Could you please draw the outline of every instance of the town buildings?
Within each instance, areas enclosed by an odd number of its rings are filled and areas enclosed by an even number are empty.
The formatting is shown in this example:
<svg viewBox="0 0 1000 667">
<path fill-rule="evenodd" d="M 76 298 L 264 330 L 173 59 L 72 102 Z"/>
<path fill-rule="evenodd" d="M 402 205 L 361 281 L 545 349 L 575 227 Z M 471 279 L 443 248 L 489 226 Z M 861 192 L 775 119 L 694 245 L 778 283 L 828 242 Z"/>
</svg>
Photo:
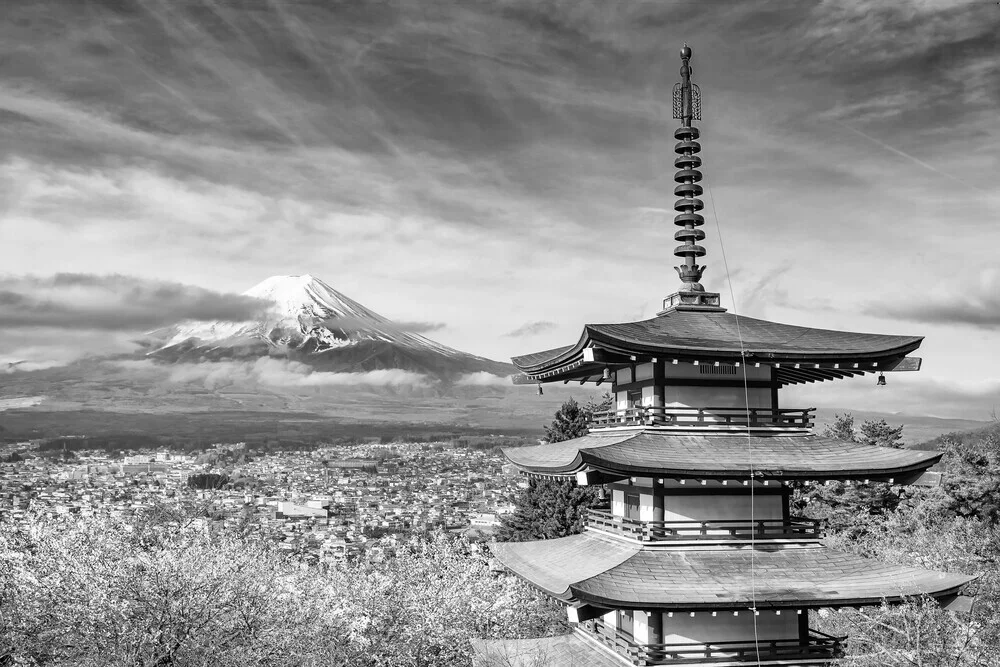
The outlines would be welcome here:
<svg viewBox="0 0 1000 667">
<path fill-rule="evenodd" d="M 37 444 L 7 447 L 25 454 L 9 462 L 0 462 L 0 520 L 28 525 L 37 515 L 130 517 L 160 505 L 193 508 L 205 515 L 206 529 L 236 528 L 260 533 L 276 541 L 280 550 L 306 562 L 332 565 L 351 558 L 390 556 L 395 542 L 405 541 L 411 533 L 442 529 L 488 536 L 496 525 L 496 516 L 512 510 L 510 499 L 524 480 L 503 474 L 503 459 L 488 451 L 449 447 L 447 443 L 371 443 L 276 454 L 248 454 L 242 443 L 221 444 L 194 456 L 163 451 L 124 455 L 94 451 L 79 451 L 68 461 L 57 451 L 51 456 L 38 455 Z M 207 474 L 225 475 L 229 481 L 219 489 L 192 489 L 188 484 L 189 477 Z"/>
</svg>

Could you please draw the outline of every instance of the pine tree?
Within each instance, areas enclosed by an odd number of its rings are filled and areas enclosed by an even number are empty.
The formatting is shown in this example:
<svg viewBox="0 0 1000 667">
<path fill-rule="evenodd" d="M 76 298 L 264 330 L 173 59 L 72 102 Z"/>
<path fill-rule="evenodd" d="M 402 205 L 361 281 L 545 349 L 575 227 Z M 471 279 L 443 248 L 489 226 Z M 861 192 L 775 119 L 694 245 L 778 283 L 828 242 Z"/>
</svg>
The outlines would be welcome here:
<svg viewBox="0 0 1000 667">
<path fill-rule="evenodd" d="M 579 487 L 571 480 L 545 480 L 531 479 L 528 487 L 516 497 L 514 513 L 502 517 L 498 537 L 500 541 L 522 541 L 563 537 L 581 532 L 586 515 L 586 510 L 602 503 L 599 487 Z M 600 402 L 590 401 L 583 408 L 572 398 L 565 402 L 555 414 L 553 422 L 545 428 L 547 438 L 550 443 L 559 442 L 586 435 L 588 423 L 596 411 L 608 409 L 611 404 L 611 394 L 605 394 Z"/>
</svg>

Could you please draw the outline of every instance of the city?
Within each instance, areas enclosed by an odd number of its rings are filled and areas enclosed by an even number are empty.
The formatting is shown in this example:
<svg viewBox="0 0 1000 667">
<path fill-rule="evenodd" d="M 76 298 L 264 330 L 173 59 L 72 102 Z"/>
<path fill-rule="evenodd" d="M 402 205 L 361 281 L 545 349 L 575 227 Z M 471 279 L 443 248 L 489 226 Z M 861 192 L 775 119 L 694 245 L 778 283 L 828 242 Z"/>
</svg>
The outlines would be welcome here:
<svg viewBox="0 0 1000 667">
<path fill-rule="evenodd" d="M 528 486 L 492 448 L 472 449 L 459 442 L 387 443 L 375 442 L 279 453 L 258 453 L 243 443 L 219 444 L 199 454 L 180 454 L 163 451 L 125 455 L 83 450 L 76 455 L 65 450 L 46 457 L 27 450 L 44 442 L 13 443 L 0 450 L 0 520 L 25 525 L 43 515 L 131 517 L 155 507 L 194 506 L 202 516 L 196 520 L 208 530 L 218 527 L 260 532 L 279 544 L 279 550 L 311 564 L 331 564 L 363 556 L 376 559 L 391 555 L 395 544 L 414 532 L 429 532 L 438 527 L 475 538 L 488 537 L 499 524 L 498 516 L 511 511 L 514 493 Z"/>
</svg>

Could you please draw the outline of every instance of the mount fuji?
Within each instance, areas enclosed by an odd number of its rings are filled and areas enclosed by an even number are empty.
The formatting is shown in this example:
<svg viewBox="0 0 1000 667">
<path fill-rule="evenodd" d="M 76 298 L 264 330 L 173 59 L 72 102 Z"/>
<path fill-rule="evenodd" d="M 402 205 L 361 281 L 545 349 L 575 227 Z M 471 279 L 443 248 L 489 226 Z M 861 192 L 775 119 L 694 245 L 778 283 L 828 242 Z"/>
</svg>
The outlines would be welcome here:
<svg viewBox="0 0 1000 667">
<path fill-rule="evenodd" d="M 483 372 L 506 377 L 514 372 L 513 366 L 459 351 L 434 341 L 414 331 L 416 327 L 394 322 L 372 311 L 310 275 L 295 276 L 273 276 L 244 292 L 262 303 L 262 313 L 257 319 L 241 322 L 211 321 L 182 322 L 166 330 L 153 332 L 163 343 L 147 355 L 163 362 L 193 362 L 278 356 L 301 362 L 321 371 L 358 373 L 378 370 L 397 369 L 424 374 L 446 381 L 470 374 Z"/>
</svg>

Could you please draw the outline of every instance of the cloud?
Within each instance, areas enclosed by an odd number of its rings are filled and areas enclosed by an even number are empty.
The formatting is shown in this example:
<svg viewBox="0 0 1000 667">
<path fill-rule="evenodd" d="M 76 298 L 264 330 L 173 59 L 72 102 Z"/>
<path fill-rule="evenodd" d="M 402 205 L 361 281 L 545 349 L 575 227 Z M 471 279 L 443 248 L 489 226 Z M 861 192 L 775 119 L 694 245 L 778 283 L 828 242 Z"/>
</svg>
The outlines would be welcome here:
<svg viewBox="0 0 1000 667">
<path fill-rule="evenodd" d="M 256 317 L 270 306 L 267 302 L 241 295 L 220 293 L 190 285 L 119 275 L 67 274 L 44 277 L 0 277 L 0 322 L 4 328 L 51 328 L 73 330 L 138 331 L 170 325 L 182 320 L 202 320 L 243 321 Z"/>
<path fill-rule="evenodd" d="M 371 320 L 346 316 L 340 316 L 324 320 L 323 324 L 332 329 L 338 329 L 345 332 L 359 332 L 370 331 L 374 326 L 388 333 L 426 333 L 440 330 L 446 327 L 445 323 L 435 322 L 405 321 L 390 321 L 386 320 L 375 323 Z"/>
<path fill-rule="evenodd" d="M 548 321 L 537 321 L 527 323 L 502 335 L 505 337 L 524 337 L 537 335 L 553 329 L 557 326 L 554 322 Z"/>
<path fill-rule="evenodd" d="M 992 268 L 981 271 L 978 283 L 964 287 L 954 286 L 935 289 L 928 295 L 918 299 L 903 295 L 899 300 L 875 302 L 865 305 L 864 312 L 878 317 L 890 319 L 894 318 L 931 324 L 962 325 L 987 330 L 1000 329 L 1000 271 Z"/>
<path fill-rule="evenodd" d="M 462 375 L 456 382 L 457 385 L 464 386 L 476 386 L 481 387 L 492 386 L 511 387 L 511 380 L 509 376 L 505 377 L 499 376 L 483 371 Z"/>
<path fill-rule="evenodd" d="M 126 360 L 114 362 L 116 366 L 134 372 L 153 372 L 163 376 L 166 382 L 177 384 L 201 384 L 207 389 L 213 390 L 230 386 L 261 385 L 280 388 L 303 388 L 349 386 L 383 387 L 417 389 L 431 386 L 434 382 L 427 375 L 396 369 L 379 370 L 356 373 L 340 373 L 315 371 L 305 364 L 288 360 L 266 357 L 247 362 L 227 361 L 165 365 L 146 360 Z"/>
<path fill-rule="evenodd" d="M 791 386 L 783 390 L 784 404 L 791 407 L 815 405 L 880 412 L 912 414 L 933 417 L 987 420 L 993 412 L 1000 409 L 1000 378 L 986 377 L 958 381 L 927 376 L 920 377 L 921 373 L 886 373 L 887 386 L 877 387 L 874 376 L 868 375 L 850 380 Z"/>
</svg>

